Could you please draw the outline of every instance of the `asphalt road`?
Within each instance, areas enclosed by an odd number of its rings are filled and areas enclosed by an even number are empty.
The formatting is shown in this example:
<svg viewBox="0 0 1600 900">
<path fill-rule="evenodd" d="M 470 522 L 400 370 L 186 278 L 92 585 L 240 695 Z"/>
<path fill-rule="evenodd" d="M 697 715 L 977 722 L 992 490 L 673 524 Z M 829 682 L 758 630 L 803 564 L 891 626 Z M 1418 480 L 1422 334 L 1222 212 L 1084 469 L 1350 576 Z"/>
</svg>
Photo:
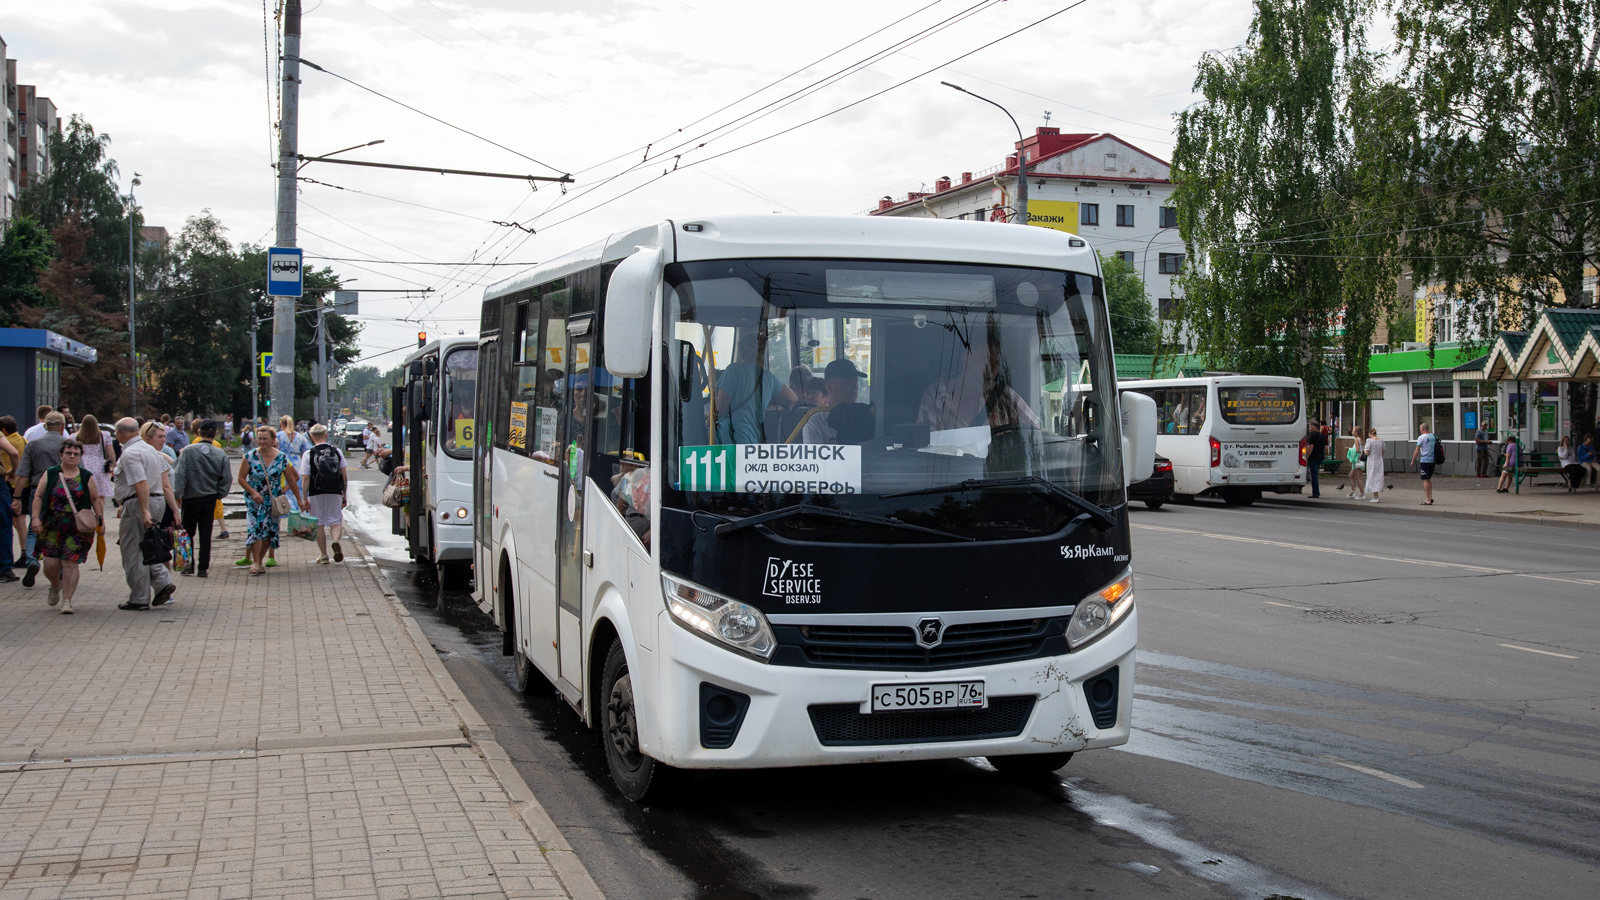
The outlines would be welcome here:
<svg viewBox="0 0 1600 900">
<path fill-rule="evenodd" d="M 1600 893 L 1600 543 L 1585 532 L 1262 505 L 1242 510 L 1204 504 L 1133 511 L 1141 633 L 1134 738 L 1126 748 L 1080 754 L 1054 777 L 1018 782 L 995 774 L 981 760 L 700 774 L 688 799 L 669 807 L 638 808 L 613 790 L 598 746 L 553 692 L 517 695 L 497 635 L 464 593 L 444 592 L 406 562 L 377 500 L 377 474 L 355 470 L 365 505 L 351 502 L 358 527 L 465 691 L 609 897 L 621 898 L 881 898 L 1233 897 L 1246 898 L 1591 898 Z"/>
</svg>

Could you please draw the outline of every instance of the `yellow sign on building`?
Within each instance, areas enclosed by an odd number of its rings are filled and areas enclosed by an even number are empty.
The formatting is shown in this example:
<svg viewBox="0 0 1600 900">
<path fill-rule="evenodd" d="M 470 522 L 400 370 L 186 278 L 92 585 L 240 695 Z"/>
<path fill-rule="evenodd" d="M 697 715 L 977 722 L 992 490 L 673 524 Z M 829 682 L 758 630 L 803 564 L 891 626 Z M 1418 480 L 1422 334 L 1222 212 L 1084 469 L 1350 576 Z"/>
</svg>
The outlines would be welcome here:
<svg viewBox="0 0 1600 900">
<path fill-rule="evenodd" d="M 1048 228 L 1073 234 L 1078 234 L 1079 218 L 1079 204 L 1075 201 L 1059 201 L 1029 200 L 1028 205 L 1028 224 Z"/>
</svg>

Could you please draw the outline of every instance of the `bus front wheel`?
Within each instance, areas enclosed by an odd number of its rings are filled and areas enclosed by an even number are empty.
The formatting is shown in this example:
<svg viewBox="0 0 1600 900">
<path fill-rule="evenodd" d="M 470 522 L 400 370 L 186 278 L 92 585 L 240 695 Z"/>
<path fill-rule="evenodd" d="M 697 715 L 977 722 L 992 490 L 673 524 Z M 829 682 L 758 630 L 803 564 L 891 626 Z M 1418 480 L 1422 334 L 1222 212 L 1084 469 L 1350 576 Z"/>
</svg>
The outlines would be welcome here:
<svg viewBox="0 0 1600 900">
<path fill-rule="evenodd" d="M 1070 752 L 1050 753 L 986 757 L 987 761 L 1001 774 L 1020 777 L 1040 776 L 1052 773 L 1066 765 L 1074 755 Z"/>
<path fill-rule="evenodd" d="M 612 642 L 605 661 L 601 682 L 600 736 L 613 780 L 623 795 L 634 802 L 663 799 L 668 796 L 681 780 L 683 773 L 640 752 L 635 702 L 631 678 L 625 654 L 620 642 Z"/>
</svg>

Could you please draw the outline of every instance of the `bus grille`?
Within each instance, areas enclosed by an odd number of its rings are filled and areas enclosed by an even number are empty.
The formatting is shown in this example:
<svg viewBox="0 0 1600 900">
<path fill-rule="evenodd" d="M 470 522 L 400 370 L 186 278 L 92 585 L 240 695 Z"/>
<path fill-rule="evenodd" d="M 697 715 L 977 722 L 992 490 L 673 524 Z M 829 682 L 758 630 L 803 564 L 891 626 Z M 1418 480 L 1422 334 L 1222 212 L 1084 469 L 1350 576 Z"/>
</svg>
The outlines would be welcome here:
<svg viewBox="0 0 1600 900">
<path fill-rule="evenodd" d="M 940 710 L 862 714 L 857 703 L 814 705 L 808 708 L 818 740 L 825 746 L 863 746 L 993 739 L 1015 737 L 1025 729 L 1036 700 L 1033 696 L 991 697 L 988 709 Z"/>
<path fill-rule="evenodd" d="M 888 671 L 921 671 L 957 668 L 1065 654 L 1068 650 L 1064 636 L 1070 616 L 948 625 L 938 646 L 929 649 L 917 645 L 914 629 L 904 626 L 814 624 L 774 626 L 779 646 L 772 660 L 773 664 L 824 668 L 869 669 Z"/>
</svg>

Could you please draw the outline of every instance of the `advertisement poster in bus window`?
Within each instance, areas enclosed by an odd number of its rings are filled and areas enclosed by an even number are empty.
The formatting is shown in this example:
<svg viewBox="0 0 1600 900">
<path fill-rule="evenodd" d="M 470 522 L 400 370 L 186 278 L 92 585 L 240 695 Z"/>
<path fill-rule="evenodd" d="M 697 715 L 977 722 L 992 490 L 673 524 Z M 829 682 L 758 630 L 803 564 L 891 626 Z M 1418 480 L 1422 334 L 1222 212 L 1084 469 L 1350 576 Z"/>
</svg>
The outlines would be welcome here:
<svg viewBox="0 0 1600 900">
<path fill-rule="evenodd" d="M 508 445 L 513 449 L 521 450 L 525 449 L 527 429 L 527 414 L 528 404 L 524 402 L 513 402 L 511 406 L 510 419 L 507 433 L 508 437 Z"/>
<path fill-rule="evenodd" d="M 1252 426 L 1281 425 L 1294 423 L 1299 418 L 1300 390 L 1296 387 L 1219 387 L 1217 392 L 1223 419 L 1231 425 Z"/>
</svg>

